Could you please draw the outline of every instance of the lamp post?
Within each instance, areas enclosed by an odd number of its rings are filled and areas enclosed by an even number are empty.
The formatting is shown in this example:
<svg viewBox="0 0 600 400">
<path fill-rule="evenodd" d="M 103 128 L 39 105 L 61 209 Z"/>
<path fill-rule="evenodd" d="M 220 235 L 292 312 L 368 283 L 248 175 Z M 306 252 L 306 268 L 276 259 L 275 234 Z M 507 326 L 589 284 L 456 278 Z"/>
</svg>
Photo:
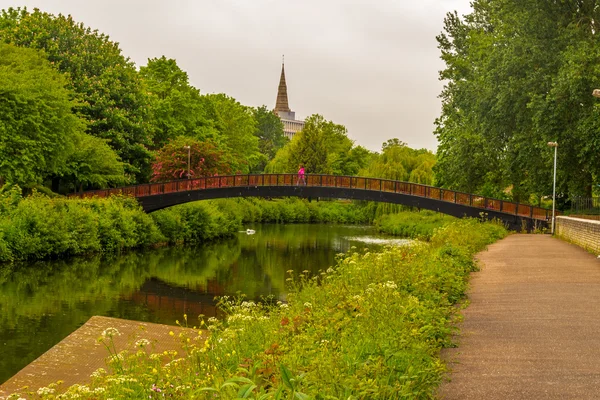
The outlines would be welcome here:
<svg viewBox="0 0 600 400">
<path fill-rule="evenodd" d="M 551 232 L 552 236 L 554 234 L 555 226 L 555 207 L 556 187 L 557 155 L 557 151 L 558 143 L 556 142 L 548 142 L 548 146 L 550 147 L 554 147 L 554 162 L 553 185 L 553 192 L 552 211 L 552 215 Z"/>
<path fill-rule="evenodd" d="M 188 150 L 188 159 L 187 166 L 188 168 L 187 177 L 189 180 L 191 176 L 190 171 L 190 164 L 191 152 L 191 148 L 188 144 L 188 146 L 184 146 L 184 148 Z"/>
</svg>

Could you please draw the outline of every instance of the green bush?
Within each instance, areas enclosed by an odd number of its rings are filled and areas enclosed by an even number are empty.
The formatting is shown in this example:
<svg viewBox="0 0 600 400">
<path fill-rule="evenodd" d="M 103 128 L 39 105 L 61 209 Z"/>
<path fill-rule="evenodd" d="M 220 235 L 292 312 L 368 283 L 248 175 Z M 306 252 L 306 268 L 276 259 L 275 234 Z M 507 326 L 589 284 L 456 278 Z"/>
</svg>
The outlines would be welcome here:
<svg viewBox="0 0 600 400">
<path fill-rule="evenodd" d="M 457 220 L 457 218 L 431 211 L 426 210 L 418 212 L 411 212 L 407 211 L 394 214 L 384 215 L 377 218 L 375 223 L 380 232 L 397 236 L 412 238 L 416 238 L 424 240 L 429 240 L 437 229 L 450 223 Z"/>
</svg>

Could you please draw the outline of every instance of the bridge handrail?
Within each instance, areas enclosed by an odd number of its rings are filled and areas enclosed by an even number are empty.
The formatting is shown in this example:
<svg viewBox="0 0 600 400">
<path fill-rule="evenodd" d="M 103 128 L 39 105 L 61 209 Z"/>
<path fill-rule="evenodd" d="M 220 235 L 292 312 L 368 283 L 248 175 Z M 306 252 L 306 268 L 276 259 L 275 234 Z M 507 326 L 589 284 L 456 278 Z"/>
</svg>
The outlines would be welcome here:
<svg viewBox="0 0 600 400">
<path fill-rule="evenodd" d="M 377 178 L 319 174 L 306 174 L 306 186 L 317 187 L 329 187 L 370 190 L 405 194 L 465 205 L 486 210 L 491 210 L 507 214 L 541 220 L 549 220 L 551 216 L 551 210 L 545 208 L 503 200 L 416 183 Z M 141 197 L 194 190 L 222 188 L 230 187 L 273 186 L 296 186 L 297 174 L 245 174 L 194 178 L 155 183 L 142 184 L 108 189 L 103 189 L 74 193 L 68 197 L 107 197 L 113 194 L 120 194 Z"/>
</svg>

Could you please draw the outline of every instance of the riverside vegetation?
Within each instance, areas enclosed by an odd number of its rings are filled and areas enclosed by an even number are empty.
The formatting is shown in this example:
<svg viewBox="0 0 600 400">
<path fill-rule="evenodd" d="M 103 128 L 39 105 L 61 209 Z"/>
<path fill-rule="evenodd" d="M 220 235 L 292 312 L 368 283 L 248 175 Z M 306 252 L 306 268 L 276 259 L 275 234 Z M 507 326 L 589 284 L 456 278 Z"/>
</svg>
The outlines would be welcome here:
<svg viewBox="0 0 600 400">
<path fill-rule="evenodd" d="M 335 201 L 310 202 L 295 198 L 271 200 L 251 199 L 227 199 L 188 203 L 149 214 L 144 213 L 135 199 L 126 197 L 79 199 L 51 198 L 35 192 L 31 196 L 23 197 L 17 186 L 0 195 L 0 262 L 21 261 L 86 255 L 94 253 L 114 253 L 129 249 L 169 244 L 186 243 L 197 244 L 231 235 L 248 222 L 271 222 L 304 223 L 310 222 L 364 224 L 374 222 L 382 232 L 401 236 L 426 239 L 431 236 L 434 229 L 453 219 L 433 212 L 405 213 L 375 217 L 378 205 Z"/>
<path fill-rule="evenodd" d="M 189 203 L 153 213 L 149 215 L 143 212 L 135 199 L 123 197 L 80 199 L 50 198 L 39 193 L 23 198 L 18 187 L 0 195 L 0 262 L 4 262 L 67 257 L 97 253 L 113 253 L 133 248 L 182 243 L 201 243 L 230 235 L 241 228 L 243 223 L 252 222 L 317 222 L 368 223 L 371 218 L 367 214 L 368 209 L 348 202 L 312 202 L 296 199 L 281 199 L 269 201 L 254 199 L 240 199 L 218 200 Z"/>
<path fill-rule="evenodd" d="M 389 247 L 380 252 L 352 250 L 339 258 L 337 265 L 315 276 L 304 273 L 288 276 L 289 292 L 286 302 L 268 301 L 257 303 L 240 298 L 221 298 L 220 305 L 226 316 L 221 320 L 200 318 L 196 323 L 184 315 L 184 325 L 196 325 L 189 335 L 173 336 L 172 340 L 182 343 L 183 352 L 152 353 L 152 344 L 142 336 L 135 338 L 128 351 L 115 353 L 111 346 L 112 338 L 120 333 L 113 329 L 106 330 L 100 339 L 112 350 L 107 355 L 108 367 L 94 372 L 88 385 L 74 385 L 59 395 L 55 384 L 31 393 L 38 398 L 115 398 L 142 399 L 170 397 L 174 398 L 221 399 L 247 398 L 260 399 L 366 399 L 432 398 L 446 368 L 439 357 L 439 349 L 452 345 L 451 340 L 459 314 L 458 304 L 464 296 L 469 273 L 474 270 L 473 254 L 508 233 L 501 225 L 469 219 L 453 221 L 435 230 L 428 242 L 418 242 L 411 246 Z"/>
</svg>

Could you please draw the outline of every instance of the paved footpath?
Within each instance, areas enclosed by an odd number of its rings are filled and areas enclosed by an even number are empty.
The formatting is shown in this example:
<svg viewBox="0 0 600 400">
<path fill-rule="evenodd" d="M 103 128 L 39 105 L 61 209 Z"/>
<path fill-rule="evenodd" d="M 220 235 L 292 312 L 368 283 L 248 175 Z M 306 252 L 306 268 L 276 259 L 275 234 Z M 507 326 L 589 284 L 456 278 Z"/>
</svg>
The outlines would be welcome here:
<svg viewBox="0 0 600 400">
<path fill-rule="evenodd" d="M 452 371 L 449 376 L 452 381 L 442 384 L 438 394 L 443 399 L 600 399 L 600 260 L 578 247 L 547 235 L 524 235 L 516 234 L 492 245 L 478 256 L 482 271 L 472 274 L 469 298 L 471 303 L 465 311 L 457 348 L 445 350 L 442 357 L 447 360 Z"/>
</svg>

